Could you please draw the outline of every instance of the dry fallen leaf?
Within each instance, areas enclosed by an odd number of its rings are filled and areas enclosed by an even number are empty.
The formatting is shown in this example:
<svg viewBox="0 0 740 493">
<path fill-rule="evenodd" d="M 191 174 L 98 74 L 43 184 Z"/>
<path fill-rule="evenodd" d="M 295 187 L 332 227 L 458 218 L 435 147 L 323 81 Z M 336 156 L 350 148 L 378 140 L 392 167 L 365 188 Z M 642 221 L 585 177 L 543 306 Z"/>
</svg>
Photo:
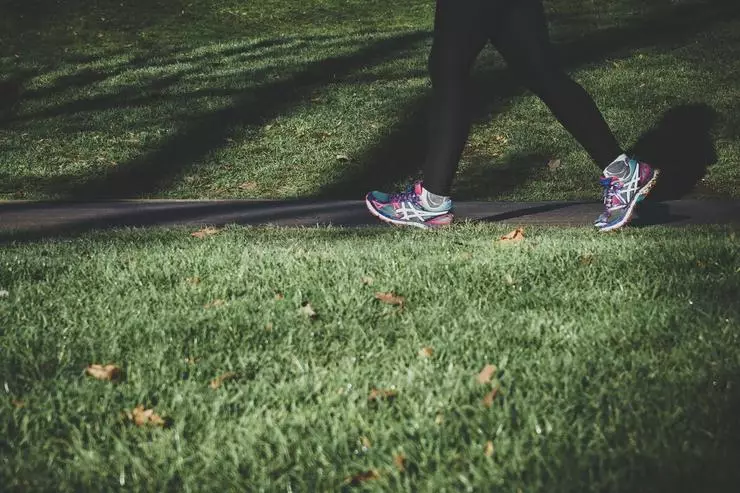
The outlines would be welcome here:
<svg viewBox="0 0 740 493">
<path fill-rule="evenodd" d="M 370 393 L 368 397 L 368 401 L 377 401 L 381 400 L 392 401 L 397 397 L 398 393 L 396 390 L 388 389 L 381 389 L 373 388 Z"/>
<path fill-rule="evenodd" d="M 207 309 L 223 306 L 227 303 L 224 300 L 220 299 L 216 299 L 212 301 L 203 306 Z"/>
<path fill-rule="evenodd" d="M 554 171 L 561 167 L 561 160 L 559 159 L 551 159 L 547 164 L 548 167 L 550 171 Z"/>
<path fill-rule="evenodd" d="M 17 409 L 21 409 L 21 408 L 25 407 L 25 402 L 22 400 L 16 399 L 12 399 L 11 402 L 13 406 Z"/>
<path fill-rule="evenodd" d="M 359 473 L 355 475 L 347 477 L 344 482 L 347 485 L 353 486 L 357 486 L 365 482 L 379 479 L 380 475 L 377 470 L 373 469 Z"/>
<path fill-rule="evenodd" d="M 520 241 L 524 239 L 524 228 L 518 228 L 513 231 L 501 237 L 499 241 L 502 242 L 516 242 Z"/>
<path fill-rule="evenodd" d="M 308 317 L 312 319 L 316 318 L 318 316 L 314 309 L 312 307 L 309 302 L 304 302 L 302 306 L 299 310 L 299 312 L 303 315 Z"/>
<path fill-rule="evenodd" d="M 257 187 L 257 183 L 253 181 L 247 181 L 243 183 L 241 183 L 238 187 L 239 189 L 245 191 L 252 191 L 256 189 Z"/>
<path fill-rule="evenodd" d="M 139 405 L 130 412 L 127 412 L 127 415 L 131 421 L 133 421 L 136 426 L 152 425 L 153 426 L 165 426 L 165 421 L 151 409 L 146 410 L 143 405 Z"/>
<path fill-rule="evenodd" d="M 496 366 L 491 364 L 487 364 L 480 372 L 476 378 L 479 384 L 485 384 L 490 382 L 492 377 L 497 370 Z"/>
<path fill-rule="evenodd" d="M 379 292 L 375 294 L 375 298 L 380 301 L 384 303 L 396 306 L 403 306 L 405 299 L 404 297 L 396 295 L 390 292 L 387 293 Z"/>
<path fill-rule="evenodd" d="M 195 276 L 193 277 L 188 277 L 186 280 L 188 283 L 192 285 L 196 285 L 200 284 L 201 280 L 199 277 Z"/>
<path fill-rule="evenodd" d="M 216 228 L 212 227 L 206 227 L 198 231 L 191 233 L 191 236 L 196 238 L 203 239 L 206 237 L 215 235 L 220 233 L 221 229 Z"/>
<path fill-rule="evenodd" d="M 400 472 L 404 472 L 406 468 L 406 458 L 404 454 L 400 453 L 393 456 L 393 462 L 396 467 Z"/>
<path fill-rule="evenodd" d="M 494 453 L 494 447 L 493 442 L 489 440 L 486 444 L 484 448 L 484 452 L 485 456 L 490 457 L 492 457 Z"/>
<path fill-rule="evenodd" d="M 493 404 L 498 392 L 498 388 L 494 388 L 484 397 L 482 401 L 483 404 L 486 408 L 490 408 Z"/>
<path fill-rule="evenodd" d="M 237 377 L 237 373 L 233 372 L 227 372 L 217 377 L 210 382 L 210 388 L 215 389 L 213 390 L 220 388 L 224 382 L 235 379 Z"/>
<path fill-rule="evenodd" d="M 85 371 L 90 376 L 98 380 L 113 381 L 120 379 L 122 371 L 118 366 L 111 364 L 106 365 L 92 364 L 87 367 Z"/>
<path fill-rule="evenodd" d="M 433 348 L 429 347 L 423 347 L 423 348 L 419 350 L 418 355 L 421 357 L 428 358 L 432 356 L 434 351 Z"/>
<path fill-rule="evenodd" d="M 279 292 L 276 292 L 274 298 L 279 301 L 284 299 L 285 298 L 283 294 Z"/>
<path fill-rule="evenodd" d="M 363 285 L 372 286 L 374 282 L 373 278 L 369 277 L 363 277 L 362 279 L 362 283 Z"/>
</svg>

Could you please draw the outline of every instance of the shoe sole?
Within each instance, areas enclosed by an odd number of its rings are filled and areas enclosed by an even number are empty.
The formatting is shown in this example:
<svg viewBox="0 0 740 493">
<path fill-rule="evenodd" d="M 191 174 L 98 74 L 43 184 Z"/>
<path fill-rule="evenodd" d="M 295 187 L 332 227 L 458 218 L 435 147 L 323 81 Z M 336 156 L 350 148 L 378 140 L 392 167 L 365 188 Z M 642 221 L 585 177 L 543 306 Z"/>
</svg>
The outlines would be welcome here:
<svg viewBox="0 0 740 493">
<path fill-rule="evenodd" d="M 424 223 L 396 220 L 387 217 L 378 212 L 367 198 L 365 201 L 366 206 L 370 213 L 382 221 L 395 226 L 409 226 L 427 230 L 429 229 L 433 229 L 437 227 L 443 227 L 448 225 L 432 226 L 428 225 Z"/>
<path fill-rule="evenodd" d="M 659 170 L 653 170 L 653 176 L 649 182 L 638 191 L 635 198 L 629 206 L 627 211 L 623 218 L 617 223 L 599 228 L 599 232 L 606 232 L 618 229 L 628 224 L 632 219 L 636 206 L 646 198 L 656 183 L 660 174 Z"/>
</svg>

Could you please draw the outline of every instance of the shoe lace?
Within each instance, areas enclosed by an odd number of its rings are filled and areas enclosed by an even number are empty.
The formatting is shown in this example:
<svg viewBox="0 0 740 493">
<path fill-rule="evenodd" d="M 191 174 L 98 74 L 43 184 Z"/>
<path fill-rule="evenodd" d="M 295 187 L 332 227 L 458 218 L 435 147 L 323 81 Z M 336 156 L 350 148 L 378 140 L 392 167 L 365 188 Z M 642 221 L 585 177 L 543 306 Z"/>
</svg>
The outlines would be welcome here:
<svg viewBox="0 0 740 493">
<path fill-rule="evenodd" d="M 603 188 L 603 201 L 606 214 L 609 214 L 614 205 L 615 197 L 618 197 L 621 191 L 623 185 L 620 180 L 610 177 L 599 180 Z"/>
<path fill-rule="evenodd" d="M 415 190 L 415 184 L 410 184 L 404 191 L 394 195 L 393 200 L 400 203 L 403 202 L 410 202 L 414 204 L 419 204 L 419 197 Z"/>
</svg>

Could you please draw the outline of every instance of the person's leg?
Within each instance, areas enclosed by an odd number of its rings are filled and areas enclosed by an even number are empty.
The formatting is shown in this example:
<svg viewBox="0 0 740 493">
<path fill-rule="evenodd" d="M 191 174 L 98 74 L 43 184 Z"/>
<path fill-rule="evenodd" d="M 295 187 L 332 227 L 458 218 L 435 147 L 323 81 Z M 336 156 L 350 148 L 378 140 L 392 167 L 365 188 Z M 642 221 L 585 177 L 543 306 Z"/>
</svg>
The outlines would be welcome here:
<svg viewBox="0 0 740 493">
<path fill-rule="evenodd" d="M 491 5 L 499 4 L 502 0 L 437 0 L 433 46 L 429 61 L 430 74 L 433 86 L 433 99 L 430 117 L 427 154 L 422 170 L 424 182 L 417 182 L 404 192 L 392 194 L 375 191 L 366 194 L 366 205 L 371 213 L 386 222 L 399 225 L 427 228 L 450 224 L 453 218 L 451 201 L 448 196 L 453 178 L 470 128 L 470 118 L 468 104 L 468 83 L 472 66 L 477 56 L 488 40 L 488 29 L 485 23 L 491 19 L 485 16 Z"/>
<path fill-rule="evenodd" d="M 433 89 L 433 98 L 430 115 L 427 153 L 422 170 L 425 189 L 438 196 L 448 196 L 470 128 L 469 88 L 470 74 L 474 61 L 488 40 L 487 14 L 490 10 L 490 4 L 499 0 L 437 0 L 433 44 L 429 60 L 429 71 Z"/>
<path fill-rule="evenodd" d="M 499 51 L 508 65 L 521 79 L 525 86 L 537 95 L 545 103 L 560 122 L 578 141 L 602 170 L 623 152 L 592 98 L 581 86 L 570 78 L 561 67 L 554 49 L 550 43 L 546 20 L 541 0 L 509 0 L 507 8 L 490 34 L 492 43 Z"/>
<path fill-rule="evenodd" d="M 656 181 L 657 172 L 648 165 L 637 161 L 626 156 L 590 95 L 566 74 L 558 62 L 549 38 L 542 0 L 510 0 L 496 25 L 490 33 L 491 40 L 511 68 L 518 73 L 527 87 L 539 96 L 565 128 L 574 136 L 604 173 L 601 183 L 604 188 L 605 212 L 596 220 L 595 225 L 604 231 L 620 228 L 631 219 L 635 206 L 646 197 Z"/>
</svg>

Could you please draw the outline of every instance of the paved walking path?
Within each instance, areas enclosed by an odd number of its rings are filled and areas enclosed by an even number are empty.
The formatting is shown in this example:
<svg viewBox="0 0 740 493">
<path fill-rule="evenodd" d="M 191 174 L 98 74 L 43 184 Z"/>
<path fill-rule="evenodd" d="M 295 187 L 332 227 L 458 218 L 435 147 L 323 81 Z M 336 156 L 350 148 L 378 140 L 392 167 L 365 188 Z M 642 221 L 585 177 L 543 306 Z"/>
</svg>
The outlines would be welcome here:
<svg viewBox="0 0 740 493">
<path fill-rule="evenodd" d="M 221 225 L 225 224 L 299 226 L 332 225 L 350 227 L 374 226 L 381 223 L 366 211 L 363 201 L 259 200 L 218 200 L 214 201 L 172 200 L 133 200 L 129 201 L 81 202 L 0 202 L 0 235 L 7 238 L 11 236 L 46 237 L 124 226 Z M 548 202 L 526 203 L 502 202 L 456 202 L 456 218 L 519 225 L 588 226 L 600 212 L 602 205 L 596 202 Z M 690 200 L 643 204 L 632 225 L 659 225 L 720 224 L 736 226 L 740 224 L 740 201 Z"/>
</svg>

